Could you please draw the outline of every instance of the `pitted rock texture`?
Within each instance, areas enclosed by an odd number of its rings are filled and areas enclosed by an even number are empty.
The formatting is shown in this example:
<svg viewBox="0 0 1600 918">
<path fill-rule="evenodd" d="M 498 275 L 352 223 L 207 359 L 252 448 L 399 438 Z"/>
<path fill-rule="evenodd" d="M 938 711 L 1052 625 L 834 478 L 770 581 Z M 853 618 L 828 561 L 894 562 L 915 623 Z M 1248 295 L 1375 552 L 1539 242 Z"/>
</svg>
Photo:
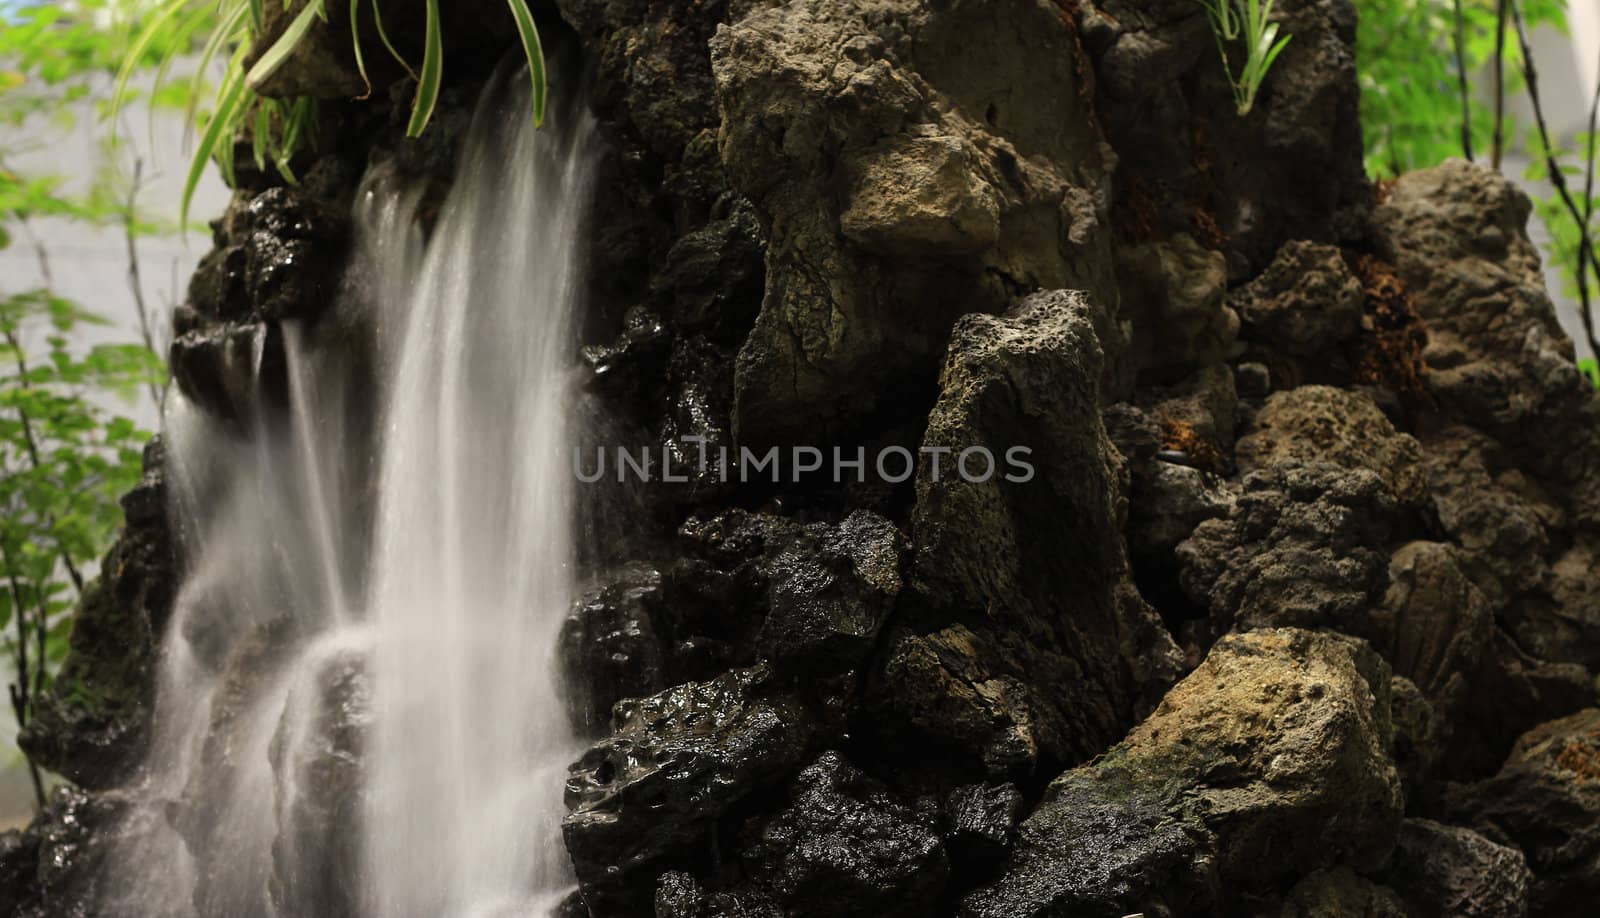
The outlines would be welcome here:
<svg viewBox="0 0 1600 918">
<path fill-rule="evenodd" d="M 1169 693 L 1155 713 L 1101 757 L 1052 781 L 1039 808 L 1025 821 L 1013 857 L 999 880 L 964 899 L 961 913 L 972 918 L 1127 913 L 1138 910 L 1160 914 L 1234 913 L 1260 891 L 1320 868 L 1376 869 L 1386 862 L 1401 822 L 1402 794 L 1388 750 L 1392 739 L 1387 665 L 1359 640 L 1292 629 L 1266 629 L 1225 638 L 1213 648 L 1204 663 Z"/>
<path fill-rule="evenodd" d="M 766 293 L 754 328 L 739 351 L 734 428 L 743 443 L 800 442 L 806 437 L 847 438 L 931 384 L 952 323 L 965 312 L 1001 312 L 1019 290 L 1066 287 L 1093 290 L 1106 306 L 1103 336 L 1118 334 L 1104 219 L 1112 157 L 1095 127 L 1070 19 L 1049 0 L 996 5 L 962 0 L 933 9 L 911 0 L 848 0 L 825 4 L 790 3 L 763 6 L 716 34 L 711 46 L 722 123 L 718 144 L 732 182 L 754 202 L 768 229 Z"/>
<path fill-rule="evenodd" d="M 1496 843 L 1468 829 L 1444 825 L 1425 819 L 1407 819 L 1399 831 L 1393 863 L 1384 873 L 1387 882 L 1407 904 L 1413 914 L 1439 913 L 1466 918 L 1518 918 L 1527 914 L 1531 876 L 1521 850 Z"/>
<path fill-rule="evenodd" d="M 589 909 L 605 915 L 612 908 L 640 907 L 631 898 L 644 872 L 669 867 L 703 847 L 719 816 L 749 795 L 778 783 L 801 763 L 813 738 L 814 726 L 804 707 L 790 697 L 766 694 L 769 671 L 761 667 L 730 672 L 710 682 L 686 684 L 648 698 L 627 701 L 617 706 L 613 734 L 590 749 L 574 767 L 566 789 L 570 811 L 562 830 Z"/>
<path fill-rule="evenodd" d="M 956 325 L 941 382 L 943 392 L 929 419 L 913 517 L 914 542 L 910 586 L 926 609 L 907 625 L 950 623 L 940 630 L 902 636 L 892 653 L 885 690 L 887 710 L 938 737 L 980 747 L 991 773 L 1028 772 L 1037 764 L 1078 762 L 1113 740 L 1131 723 L 1145 688 L 1176 674 L 1176 650 L 1154 613 L 1132 587 L 1120 528 L 1124 465 L 1101 426 L 1097 388 L 1102 354 L 1094 331 L 1094 308 L 1083 293 L 1049 292 L 1026 298 L 1003 316 L 969 316 Z M 1029 449 L 1031 481 L 1006 481 L 1023 475 L 1000 465 L 1009 450 Z M 960 472 L 969 451 L 987 449 L 998 467 L 985 479 L 980 453 L 972 452 L 971 475 Z"/>
<path fill-rule="evenodd" d="M 1445 808 L 1452 821 L 1471 826 L 1490 839 L 1520 848 L 1533 872 L 1529 914 L 1578 914 L 1588 909 L 1600 894 L 1600 709 L 1592 708 L 1540 726 L 1521 736 L 1499 774 L 1480 782 L 1450 788 Z"/>
</svg>

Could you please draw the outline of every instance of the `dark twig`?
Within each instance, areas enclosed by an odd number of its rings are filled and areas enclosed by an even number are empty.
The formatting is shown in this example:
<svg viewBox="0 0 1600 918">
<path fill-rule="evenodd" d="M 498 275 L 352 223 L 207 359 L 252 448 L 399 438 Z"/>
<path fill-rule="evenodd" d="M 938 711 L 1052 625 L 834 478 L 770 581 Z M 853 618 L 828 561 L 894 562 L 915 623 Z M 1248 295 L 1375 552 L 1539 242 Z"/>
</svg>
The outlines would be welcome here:
<svg viewBox="0 0 1600 918">
<path fill-rule="evenodd" d="M 1465 158 L 1469 161 L 1475 160 L 1473 146 L 1471 124 L 1471 104 L 1465 58 L 1465 23 L 1462 9 L 1461 0 L 1454 0 L 1454 18 L 1453 47 L 1457 71 L 1458 83 L 1462 112 L 1461 135 L 1462 147 Z"/>
<path fill-rule="evenodd" d="M 1591 348 L 1600 353 L 1593 326 L 1588 272 L 1597 265 L 1588 220 L 1592 212 L 1587 202 L 1581 209 L 1573 198 L 1557 159 L 1548 128 L 1538 87 L 1538 75 L 1524 21 L 1516 0 L 1506 0 L 1516 27 L 1522 59 L 1523 72 L 1545 158 L 1550 181 L 1579 231 L 1577 278 L 1583 321 Z M 1593 145 L 1591 140 L 1590 168 L 1593 172 Z"/>
<path fill-rule="evenodd" d="M 1497 171 L 1501 170 L 1504 148 L 1504 62 L 1507 12 L 1512 0 L 1499 0 L 1497 12 L 1496 41 L 1494 60 L 1494 90 L 1495 98 L 1491 164 L 1493 169 Z"/>
<path fill-rule="evenodd" d="M 143 158 L 135 158 L 131 185 L 127 196 L 123 217 L 125 246 L 128 260 L 127 277 L 134 301 L 143 342 L 149 351 L 156 353 L 155 340 L 148 310 L 143 291 L 136 236 L 136 199 L 142 187 Z M 159 410 L 164 408 L 165 389 L 152 379 L 148 384 L 151 397 Z"/>
</svg>

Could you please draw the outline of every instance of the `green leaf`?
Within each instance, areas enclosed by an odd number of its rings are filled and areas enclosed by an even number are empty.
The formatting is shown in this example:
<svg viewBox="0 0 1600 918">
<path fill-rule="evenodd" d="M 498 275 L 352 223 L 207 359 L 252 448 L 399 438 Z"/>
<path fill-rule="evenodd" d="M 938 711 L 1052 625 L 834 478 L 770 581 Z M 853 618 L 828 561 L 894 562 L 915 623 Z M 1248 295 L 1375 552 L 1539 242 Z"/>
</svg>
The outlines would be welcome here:
<svg viewBox="0 0 1600 918">
<path fill-rule="evenodd" d="M 310 0 L 292 21 L 283 34 L 260 58 L 247 74 L 245 83 L 253 91 L 272 76 L 293 53 L 305 36 L 310 27 L 316 19 L 323 18 L 323 0 Z"/>
<path fill-rule="evenodd" d="M 426 0 L 426 39 L 423 64 L 406 136 L 413 138 L 420 136 L 430 121 L 437 103 L 442 83 L 442 45 L 438 0 Z"/>
<path fill-rule="evenodd" d="M 546 108 L 547 84 L 544 55 L 538 30 L 525 0 L 507 0 L 515 19 L 529 68 L 535 125 L 542 126 Z"/>
<path fill-rule="evenodd" d="M 187 224 L 189 207 L 204 171 L 223 140 L 224 134 L 230 134 L 245 92 L 244 82 L 234 69 L 225 82 L 219 98 L 217 111 L 213 114 L 198 145 L 187 175 L 180 207 L 180 224 Z"/>
</svg>

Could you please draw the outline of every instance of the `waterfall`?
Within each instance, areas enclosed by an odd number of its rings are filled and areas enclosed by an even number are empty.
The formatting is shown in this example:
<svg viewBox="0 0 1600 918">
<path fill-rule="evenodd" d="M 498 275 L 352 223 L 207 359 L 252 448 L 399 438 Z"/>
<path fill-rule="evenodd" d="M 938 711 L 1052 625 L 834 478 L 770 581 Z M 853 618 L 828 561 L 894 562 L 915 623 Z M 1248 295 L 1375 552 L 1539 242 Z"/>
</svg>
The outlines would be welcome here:
<svg viewBox="0 0 1600 918">
<path fill-rule="evenodd" d="M 380 168 L 367 177 L 357 198 L 352 283 L 317 327 L 260 328 L 249 372 L 264 380 L 270 353 L 280 353 L 287 405 L 273 405 L 263 381 L 249 418 L 216 419 L 174 396 L 166 419 L 172 511 L 187 566 L 165 645 L 146 777 L 129 793 L 128 841 L 113 852 L 111 906 L 142 915 L 417 918 L 544 915 L 572 886 L 559 828 L 564 768 L 576 753 L 555 673 L 556 636 L 573 593 L 573 480 L 568 464 L 569 404 L 593 130 L 581 113 L 553 113 L 551 127 L 535 132 L 519 101 L 491 92 L 473 122 L 455 182 L 435 216 L 426 190 Z"/>
</svg>

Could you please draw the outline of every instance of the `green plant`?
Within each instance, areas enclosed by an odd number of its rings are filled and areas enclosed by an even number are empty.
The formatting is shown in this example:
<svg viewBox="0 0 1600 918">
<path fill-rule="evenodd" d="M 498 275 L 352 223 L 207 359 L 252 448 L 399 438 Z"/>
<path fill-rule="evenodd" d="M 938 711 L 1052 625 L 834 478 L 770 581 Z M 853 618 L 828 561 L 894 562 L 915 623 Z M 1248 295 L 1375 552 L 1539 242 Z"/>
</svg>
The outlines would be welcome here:
<svg viewBox="0 0 1600 918">
<path fill-rule="evenodd" d="M 1225 72 L 1232 87 L 1238 114 L 1243 117 L 1251 111 L 1261 85 L 1275 60 L 1292 38 L 1288 35 L 1278 38 L 1279 24 L 1270 20 L 1274 0 L 1198 0 L 1208 13 Z M 1245 64 L 1236 76 L 1229 59 L 1228 45 L 1241 38 L 1245 41 Z"/>
<path fill-rule="evenodd" d="M 1502 92 L 1521 91 L 1520 45 L 1503 43 L 1498 0 L 1356 0 L 1358 15 L 1357 63 L 1367 169 L 1378 178 L 1435 165 L 1453 155 L 1472 157 L 1476 151 L 1493 149 L 1497 123 L 1515 129 L 1505 118 L 1496 118 L 1495 98 L 1473 99 L 1469 79 L 1501 60 L 1510 67 L 1502 83 Z M 1521 11 L 1530 28 L 1542 24 L 1565 29 L 1565 0 L 1526 0 Z"/>
<path fill-rule="evenodd" d="M 191 162 L 180 207 L 180 220 L 186 222 L 191 199 L 208 163 L 215 159 L 230 185 L 234 179 L 234 138 L 248 129 L 257 168 L 265 169 L 269 161 L 287 181 L 296 182 L 290 161 L 303 144 L 315 145 L 316 108 L 313 99 L 278 99 L 261 95 L 259 89 L 291 58 L 318 21 L 329 23 L 329 0 L 304 0 L 284 29 L 246 70 L 251 51 L 261 42 L 268 24 L 266 5 L 279 0 L 153 0 L 128 51 L 122 72 L 118 74 L 112 109 L 118 111 L 127 93 L 132 74 L 152 63 L 152 48 L 165 49 L 154 54 L 158 91 L 175 58 L 185 50 L 185 39 L 209 28 L 190 90 L 192 121 L 196 116 L 195 105 L 203 95 L 203 80 L 219 54 L 228 53 L 228 61 Z M 348 0 L 349 23 L 355 63 L 370 95 L 371 84 L 362 47 L 361 7 L 367 2 L 380 43 L 417 82 L 407 136 L 420 136 L 431 120 L 442 84 L 443 56 L 439 0 L 426 0 L 424 51 L 420 71 L 414 69 L 396 49 L 383 26 L 380 0 Z M 532 86 L 532 110 L 536 124 L 542 124 L 546 106 L 547 82 L 540 38 L 526 0 L 507 0 L 521 39 Z M 298 0 L 280 0 L 286 12 Z"/>
<path fill-rule="evenodd" d="M 0 136 L 0 249 L 28 245 L 37 261 L 41 285 L 18 285 L 10 271 L 0 282 L 0 651 L 9 671 L 9 699 L 19 726 L 27 725 L 65 650 L 71 609 L 122 517 L 118 498 L 140 475 L 139 449 L 147 435 L 113 407 L 145 390 L 159 403 L 164 377 L 138 279 L 137 239 L 172 230 L 172 224 L 143 215 L 136 206 L 142 170 L 135 154 L 131 170 L 121 167 L 133 150 L 107 141 L 85 188 L 56 176 L 22 171 L 11 164 L 70 129 L 80 111 L 94 116 L 108 110 L 96 91 L 121 65 L 126 36 L 110 25 L 132 0 L 79 0 L 15 12 L 0 32 L 0 123 L 13 129 Z M 43 221 L 122 230 L 129 258 L 128 274 L 144 343 L 88 345 L 81 332 L 106 320 L 55 294 L 49 249 L 33 226 Z M 179 104 L 175 95 L 149 98 L 155 107 Z M 30 762 L 36 792 L 42 800 L 43 782 Z"/>
<path fill-rule="evenodd" d="M 142 344 L 96 345 L 79 354 L 69 335 L 83 324 L 105 324 L 103 319 L 41 289 L 0 298 L 0 357 L 6 368 L 0 375 L 0 626 L 14 675 L 8 694 L 19 728 L 28 725 L 34 705 L 64 653 L 72 606 L 84 587 L 84 571 L 105 548 L 122 518 L 118 499 L 139 480 L 140 449 L 149 435 L 128 418 L 105 409 L 105 396 L 115 394 L 131 402 L 140 388 L 161 377 L 161 361 Z M 35 771 L 36 790 L 43 790 Z"/>
</svg>

